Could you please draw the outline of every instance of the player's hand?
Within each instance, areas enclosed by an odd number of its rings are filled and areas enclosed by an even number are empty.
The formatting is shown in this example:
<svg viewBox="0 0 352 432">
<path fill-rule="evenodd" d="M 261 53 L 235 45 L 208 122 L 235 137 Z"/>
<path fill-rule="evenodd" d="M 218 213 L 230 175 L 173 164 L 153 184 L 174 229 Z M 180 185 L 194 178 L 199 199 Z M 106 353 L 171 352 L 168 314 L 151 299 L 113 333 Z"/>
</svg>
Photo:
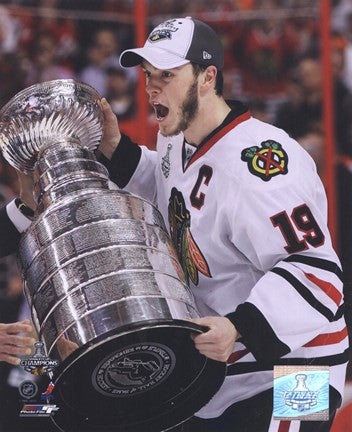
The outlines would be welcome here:
<svg viewBox="0 0 352 432">
<path fill-rule="evenodd" d="M 191 321 L 199 325 L 206 326 L 211 329 L 205 333 L 192 336 L 196 347 L 200 353 L 211 359 L 223 362 L 226 362 L 233 351 L 234 345 L 239 336 L 239 335 L 235 327 L 228 318 L 222 317 L 215 317 L 208 317 L 192 319 Z"/>
<path fill-rule="evenodd" d="M 20 171 L 16 170 L 18 178 L 20 189 L 20 197 L 23 203 L 25 204 L 33 210 L 35 211 L 37 207 L 37 203 L 34 197 L 34 184 L 33 175 L 29 174 L 28 175 Z"/>
<path fill-rule="evenodd" d="M 111 159 L 111 158 L 119 143 L 121 138 L 121 134 L 120 132 L 116 115 L 113 112 L 109 104 L 104 97 L 98 102 L 102 110 L 104 117 L 103 137 L 100 145 L 98 149 L 106 158 Z"/>
<path fill-rule="evenodd" d="M 29 320 L 7 324 L 0 323 L 0 361 L 4 361 L 13 365 L 17 365 L 20 363 L 20 359 L 15 355 L 28 355 L 32 352 L 32 348 L 36 340 L 31 337 L 19 335 L 19 333 L 23 333 L 27 334 L 31 333 L 33 329 Z"/>
</svg>

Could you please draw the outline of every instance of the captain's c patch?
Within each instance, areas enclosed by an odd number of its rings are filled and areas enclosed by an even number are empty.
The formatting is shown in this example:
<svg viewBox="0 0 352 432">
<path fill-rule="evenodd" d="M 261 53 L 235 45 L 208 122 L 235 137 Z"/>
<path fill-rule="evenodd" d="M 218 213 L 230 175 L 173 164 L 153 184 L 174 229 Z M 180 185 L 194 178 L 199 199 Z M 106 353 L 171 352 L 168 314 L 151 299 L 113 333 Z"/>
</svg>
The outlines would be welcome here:
<svg viewBox="0 0 352 432">
<path fill-rule="evenodd" d="M 261 147 L 255 146 L 244 149 L 241 154 L 241 160 L 247 162 L 248 168 L 251 173 L 259 177 L 264 181 L 268 181 L 273 177 L 280 174 L 288 174 L 288 158 L 287 154 L 283 149 L 281 144 L 273 140 L 266 140 L 261 143 Z"/>
</svg>

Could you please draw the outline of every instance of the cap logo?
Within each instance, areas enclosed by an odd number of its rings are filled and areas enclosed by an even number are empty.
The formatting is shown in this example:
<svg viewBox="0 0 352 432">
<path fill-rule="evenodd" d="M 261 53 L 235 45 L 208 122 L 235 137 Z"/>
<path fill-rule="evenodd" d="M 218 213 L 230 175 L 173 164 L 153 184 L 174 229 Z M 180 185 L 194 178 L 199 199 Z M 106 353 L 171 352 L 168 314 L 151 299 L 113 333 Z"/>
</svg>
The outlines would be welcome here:
<svg viewBox="0 0 352 432">
<path fill-rule="evenodd" d="M 158 31 L 154 31 L 149 37 L 149 41 L 152 42 L 156 42 L 160 40 L 169 39 L 171 39 L 171 32 L 167 30 L 156 30 Z"/>
<path fill-rule="evenodd" d="M 176 30 L 180 29 L 173 24 L 178 20 L 174 19 L 173 20 L 169 20 L 162 23 L 155 28 L 150 35 L 148 39 L 151 42 L 156 42 L 161 40 L 170 39 L 172 38 L 172 33 L 178 31 Z"/>
<path fill-rule="evenodd" d="M 210 60 L 212 57 L 213 56 L 206 51 L 203 51 L 203 59 L 206 60 Z"/>
</svg>

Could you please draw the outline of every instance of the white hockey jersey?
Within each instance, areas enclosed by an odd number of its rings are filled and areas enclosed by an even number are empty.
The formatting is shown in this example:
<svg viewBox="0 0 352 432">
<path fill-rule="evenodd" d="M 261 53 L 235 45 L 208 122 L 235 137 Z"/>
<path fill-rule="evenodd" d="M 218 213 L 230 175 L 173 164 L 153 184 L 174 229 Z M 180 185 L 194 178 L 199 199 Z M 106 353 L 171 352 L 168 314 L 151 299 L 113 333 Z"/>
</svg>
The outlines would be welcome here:
<svg viewBox="0 0 352 432">
<path fill-rule="evenodd" d="M 228 362 L 228 371 L 224 384 L 214 397 L 197 415 L 204 418 L 217 417 L 230 405 L 273 387 L 273 365 L 330 365 L 330 384 L 342 394 L 344 384 L 348 345 L 347 329 L 343 315 L 342 274 L 339 261 L 333 249 L 327 226 L 327 205 L 325 193 L 312 158 L 282 130 L 253 118 L 237 103 L 222 124 L 214 131 L 192 152 L 185 142 L 183 134 L 166 138 L 159 134 L 156 151 L 138 147 L 124 136 L 112 160 L 107 165 L 113 180 L 129 191 L 156 203 L 166 222 L 201 315 L 227 315 L 242 336 L 236 343 Z"/>
</svg>

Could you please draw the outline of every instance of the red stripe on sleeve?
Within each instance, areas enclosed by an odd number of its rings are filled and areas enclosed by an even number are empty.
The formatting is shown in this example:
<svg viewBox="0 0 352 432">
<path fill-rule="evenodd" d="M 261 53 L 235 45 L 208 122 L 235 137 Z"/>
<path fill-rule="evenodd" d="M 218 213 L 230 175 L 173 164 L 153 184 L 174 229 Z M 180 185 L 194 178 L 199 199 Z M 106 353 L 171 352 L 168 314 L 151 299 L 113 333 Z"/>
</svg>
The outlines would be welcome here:
<svg viewBox="0 0 352 432">
<path fill-rule="evenodd" d="M 339 342 L 346 338 L 348 336 L 347 327 L 346 327 L 340 331 L 332 333 L 323 334 L 319 335 L 303 346 L 306 347 L 320 346 L 334 344 Z"/>
<path fill-rule="evenodd" d="M 227 361 L 227 364 L 231 364 L 236 362 L 238 360 L 250 352 L 249 351 L 248 349 L 244 349 L 235 352 L 231 354 Z"/>
<path fill-rule="evenodd" d="M 279 424 L 278 432 L 289 432 L 289 428 L 290 428 L 291 421 L 280 421 L 280 426 Z"/>
<path fill-rule="evenodd" d="M 339 306 L 342 299 L 342 295 L 338 289 L 332 284 L 323 280 L 320 279 L 314 275 L 310 273 L 305 273 L 305 276 L 312 282 L 324 291 L 324 293 L 328 296 L 335 302 L 337 306 Z"/>
</svg>

